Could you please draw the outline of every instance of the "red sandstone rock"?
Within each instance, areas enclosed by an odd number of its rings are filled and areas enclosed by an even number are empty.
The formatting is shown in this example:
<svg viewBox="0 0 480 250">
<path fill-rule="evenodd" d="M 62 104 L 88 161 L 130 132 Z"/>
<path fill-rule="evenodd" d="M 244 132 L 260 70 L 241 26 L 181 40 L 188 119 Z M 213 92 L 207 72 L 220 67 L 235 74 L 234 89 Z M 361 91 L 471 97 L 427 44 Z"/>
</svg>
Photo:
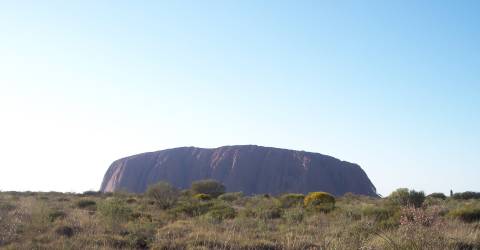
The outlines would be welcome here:
<svg viewBox="0 0 480 250">
<path fill-rule="evenodd" d="M 377 196 L 376 189 L 360 166 L 328 156 L 316 153 L 250 145 L 243 146 L 226 146 L 213 149 L 186 147 L 170 149 L 140 154 L 120 159 L 112 163 L 104 177 L 101 187 L 101 192 L 110 192 L 118 190 L 125 190 L 140 193 L 145 191 L 148 186 L 159 181 L 166 181 L 177 187 L 185 189 L 190 187 L 192 181 L 204 179 L 215 179 L 223 183 L 229 192 L 241 191 L 247 194 L 261 194 L 265 193 L 276 194 L 288 192 L 303 193 L 314 191 L 323 191 L 338 195 L 350 192 L 364 195 Z"/>
</svg>

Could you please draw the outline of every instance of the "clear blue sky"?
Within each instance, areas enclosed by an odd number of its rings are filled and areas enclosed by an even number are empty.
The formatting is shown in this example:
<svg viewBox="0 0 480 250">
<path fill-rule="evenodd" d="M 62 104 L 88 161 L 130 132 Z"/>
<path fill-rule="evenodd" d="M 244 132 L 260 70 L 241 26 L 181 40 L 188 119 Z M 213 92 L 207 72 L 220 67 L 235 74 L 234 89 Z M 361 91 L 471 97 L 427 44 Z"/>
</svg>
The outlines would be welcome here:
<svg viewBox="0 0 480 250">
<path fill-rule="evenodd" d="M 37 190 L 80 191 L 98 189 L 104 173 L 113 160 L 127 155 L 179 146 L 212 147 L 237 144 L 254 144 L 319 152 L 360 164 L 383 196 L 401 186 L 429 192 L 480 190 L 480 1 L 143 1 L 11 1 L 0 2 L 0 190 Z"/>
</svg>

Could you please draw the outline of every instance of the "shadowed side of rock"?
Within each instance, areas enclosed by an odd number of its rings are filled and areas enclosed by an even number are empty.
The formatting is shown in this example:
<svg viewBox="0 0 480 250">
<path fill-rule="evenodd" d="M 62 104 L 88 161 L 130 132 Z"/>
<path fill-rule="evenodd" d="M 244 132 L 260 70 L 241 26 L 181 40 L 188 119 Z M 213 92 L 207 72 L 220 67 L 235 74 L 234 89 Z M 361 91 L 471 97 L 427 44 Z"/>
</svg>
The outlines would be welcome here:
<svg viewBox="0 0 480 250">
<path fill-rule="evenodd" d="M 241 191 L 247 194 L 261 194 L 265 193 L 276 194 L 288 192 L 305 193 L 313 191 L 325 191 L 338 196 L 348 192 L 371 196 L 377 196 L 376 189 L 360 166 L 328 156 L 316 153 L 250 145 L 244 146 L 228 146 L 211 149 L 188 147 L 177 148 L 140 154 L 120 159 L 112 163 L 104 177 L 101 187 L 101 192 L 110 192 L 118 190 L 124 190 L 139 193 L 144 192 L 148 186 L 159 181 L 167 181 L 180 188 L 188 188 L 193 181 L 204 179 L 215 179 L 223 183 L 229 192 Z"/>
</svg>

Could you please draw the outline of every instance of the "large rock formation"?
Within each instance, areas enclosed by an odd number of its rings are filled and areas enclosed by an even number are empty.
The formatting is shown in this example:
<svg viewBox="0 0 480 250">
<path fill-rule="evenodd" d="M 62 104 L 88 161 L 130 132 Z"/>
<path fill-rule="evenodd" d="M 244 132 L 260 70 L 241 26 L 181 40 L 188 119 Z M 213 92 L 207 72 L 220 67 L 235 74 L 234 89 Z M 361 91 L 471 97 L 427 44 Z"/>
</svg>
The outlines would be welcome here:
<svg viewBox="0 0 480 250">
<path fill-rule="evenodd" d="M 287 192 L 306 193 L 312 191 L 325 191 L 338 196 L 348 192 L 372 196 L 377 196 L 376 189 L 360 166 L 331 157 L 322 154 L 250 145 L 244 146 L 227 146 L 211 149 L 188 147 L 177 148 L 140 154 L 117 160 L 110 166 L 104 177 L 101 187 L 101 192 L 110 192 L 118 190 L 125 190 L 140 193 L 145 191 L 148 186 L 159 181 L 166 181 L 181 189 L 188 188 L 193 181 L 204 179 L 215 179 L 223 183 L 229 191 L 241 191 L 247 194 L 261 194 L 265 193 L 276 194 Z"/>
</svg>

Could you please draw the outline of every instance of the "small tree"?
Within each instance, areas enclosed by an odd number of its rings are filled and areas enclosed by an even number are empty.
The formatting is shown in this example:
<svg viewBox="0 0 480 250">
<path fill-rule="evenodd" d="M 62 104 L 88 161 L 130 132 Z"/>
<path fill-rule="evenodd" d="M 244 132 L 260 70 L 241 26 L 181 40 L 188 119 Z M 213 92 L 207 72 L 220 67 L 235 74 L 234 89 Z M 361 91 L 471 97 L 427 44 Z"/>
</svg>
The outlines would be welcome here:
<svg viewBox="0 0 480 250">
<path fill-rule="evenodd" d="M 393 192 L 388 196 L 388 200 L 392 203 L 396 205 L 404 206 L 408 205 L 408 200 L 409 190 L 406 188 L 399 188 Z"/>
<path fill-rule="evenodd" d="M 192 182 L 191 189 L 193 195 L 198 194 L 206 194 L 211 196 L 215 198 L 224 193 L 225 193 L 225 186 L 219 182 L 214 180 L 202 180 L 198 181 Z"/>
<path fill-rule="evenodd" d="M 159 182 L 155 184 L 148 187 L 146 194 L 147 196 L 148 197 L 154 200 L 158 206 L 164 209 L 171 207 L 177 202 L 179 194 L 179 190 L 168 183 L 166 182 Z"/>
</svg>

